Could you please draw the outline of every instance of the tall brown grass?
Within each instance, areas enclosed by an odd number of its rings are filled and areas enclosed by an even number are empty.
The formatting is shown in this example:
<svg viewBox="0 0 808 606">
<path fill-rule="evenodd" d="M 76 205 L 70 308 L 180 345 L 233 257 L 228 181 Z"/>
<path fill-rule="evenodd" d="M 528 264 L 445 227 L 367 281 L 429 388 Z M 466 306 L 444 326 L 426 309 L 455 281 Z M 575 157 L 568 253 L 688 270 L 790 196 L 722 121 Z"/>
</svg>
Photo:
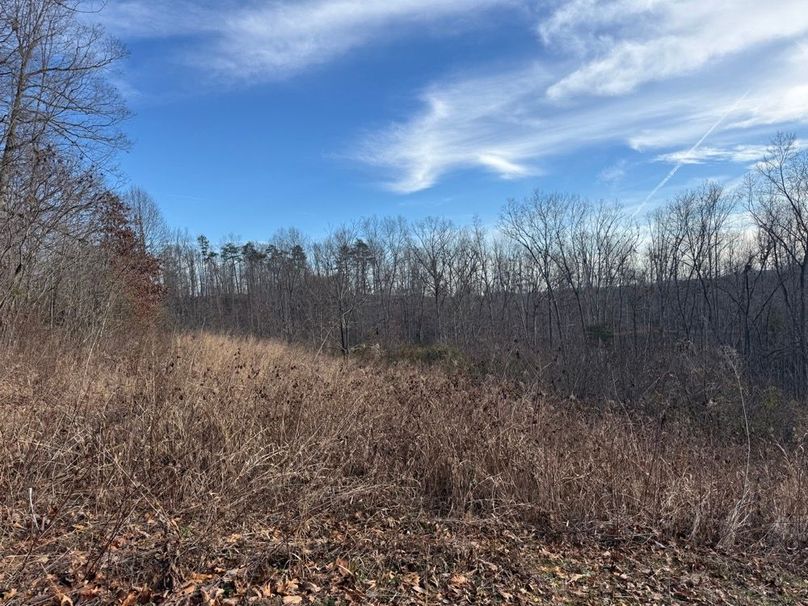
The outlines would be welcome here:
<svg viewBox="0 0 808 606">
<path fill-rule="evenodd" d="M 535 391 L 494 378 L 483 379 L 406 364 L 372 363 L 330 358 L 276 344 L 199 334 L 179 337 L 169 345 L 146 341 L 128 355 L 108 355 L 98 349 L 72 353 L 38 343 L 0 354 L 0 553 L 6 554 L 6 579 L 23 571 L 40 552 L 75 543 L 100 558 L 121 527 L 139 516 L 176 538 L 174 557 L 199 557 L 195 546 L 205 539 L 281 517 L 299 520 L 363 508 L 426 510 L 445 515 L 511 516 L 548 532 L 573 532 L 617 539 L 641 536 L 714 545 L 775 548 L 805 543 L 808 538 L 808 463 L 804 437 L 789 446 L 753 440 L 747 468 L 747 444 L 715 444 L 691 425 L 628 416 L 618 406 L 591 412 L 575 401 L 551 401 Z"/>
</svg>

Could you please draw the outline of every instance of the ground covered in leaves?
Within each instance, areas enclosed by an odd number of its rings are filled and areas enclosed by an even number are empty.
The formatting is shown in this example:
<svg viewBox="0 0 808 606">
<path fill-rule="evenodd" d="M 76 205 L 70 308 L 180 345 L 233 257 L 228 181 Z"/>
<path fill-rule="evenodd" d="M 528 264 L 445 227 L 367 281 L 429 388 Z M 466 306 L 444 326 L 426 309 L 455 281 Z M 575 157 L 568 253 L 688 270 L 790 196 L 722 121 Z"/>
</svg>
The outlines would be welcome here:
<svg viewBox="0 0 808 606">
<path fill-rule="evenodd" d="M 504 380 L 409 363 L 360 362 L 323 356 L 278 344 L 202 334 L 143 343 L 127 351 L 70 350 L 57 343 L 0 353 L 0 603 L 18 606 L 249 604 L 669 604 L 807 604 L 808 514 L 808 429 L 795 425 L 795 440 L 781 444 L 763 436 L 747 443 L 718 440 L 689 425 L 546 396 L 540 389 Z"/>
<path fill-rule="evenodd" d="M 786 554 L 780 560 L 743 553 L 722 554 L 715 551 L 660 543 L 654 537 L 638 535 L 632 540 L 584 542 L 558 536 L 544 536 L 535 529 L 519 524 L 488 520 L 410 517 L 383 510 L 370 515 L 359 510 L 346 517 L 315 516 L 302 523 L 252 528 L 212 541 L 185 545 L 182 537 L 197 530 L 164 523 L 151 516 L 128 522 L 124 528 L 108 529 L 110 544 L 104 551 L 75 549 L 77 545 L 99 544 L 88 520 L 32 538 L 28 529 L 20 528 L 16 553 L 4 556 L 0 578 L 0 595 L 7 604 L 126 604 L 216 605 L 351 604 L 759 604 L 808 604 L 805 554 Z M 24 567 L 39 574 L 14 577 L 35 550 L 38 555 Z M 177 561 L 194 562 L 193 568 L 177 568 Z"/>
</svg>

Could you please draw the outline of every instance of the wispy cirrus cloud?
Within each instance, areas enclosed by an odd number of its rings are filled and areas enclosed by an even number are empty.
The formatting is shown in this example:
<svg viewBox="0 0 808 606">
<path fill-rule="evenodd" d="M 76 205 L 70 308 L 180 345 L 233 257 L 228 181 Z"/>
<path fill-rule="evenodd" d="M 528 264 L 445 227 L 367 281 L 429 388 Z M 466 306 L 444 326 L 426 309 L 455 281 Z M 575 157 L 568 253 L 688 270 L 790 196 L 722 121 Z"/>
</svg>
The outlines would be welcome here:
<svg viewBox="0 0 808 606">
<path fill-rule="evenodd" d="M 466 20 L 494 8 L 517 4 L 514 0 L 318 0 L 276 3 L 251 9 L 228 20 L 218 43 L 219 53 L 217 64 L 219 70 L 245 70 L 248 77 L 297 71 L 309 66 L 327 62 L 383 37 L 401 35 L 408 27 L 458 19 Z"/>
<path fill-rule="evenodd" d="M 808 124 L 808 15 L 803 0 L 786 0 L 764 4 L 749 0 L 716 1 L 690 0 L 575 0 L 562 3 L 544 17 L 537 34 L 543 48 L 529 64 L 483 76 L 456 77 L 431 84 L 421 93 L 422 109 L 415 115 L 384 128 L 363 140 L 358 158 L 386 169 L 390 190 L 407 193 L 429 188 L 453 170 L 477 167 L 509 178 L 520 174 L 510 167 L 520 167 L 525 175 L 534 173 L 545 158 L 597 145 L 621 144 L 642 152 L 653 152 L 649 159 L 670 154 L 664 159 L 681 165 L 705 160 L 711 152 L 716 160 L 744 163 L 754 153 L 750 137 L 759 142 L 772 134 L 770 129 Z M 708 144 L 703 134 L 733 141 L 734 148 L 720 152 L 716 146 L 690 148 L 697 142 Z M 484 161 L 488 156 L 503 159 L 500 164 Z M 683 147 L 691 153 L 675 151 Z"/>
<path fill-rule="evenodd" d="M 448 22 L 469 24 L 494 8 L 522 6 L 524 0 L 288 0 L 242 2 L 199 0 L 123 0 L 110 6 L 100 13 L 100 18 L 112 33 L 125 38 L 191 38 L 187 57 L 201 68 L 225 80 L 255 82 L 289 76 L 310 67 L 331 62 L 356 49 L 381 40 L 403 35 L 420 26 Z"/>
<path fill-rule="evenodd" d="M 171 38 L 212 34 L 218 31 L 222 24 L 221 12 L 234 8 L 233 1 L 226 0 L 216 3 L 206 0 L 172 0 L 168 3 L 155 0 L 120 0 L 116 2 L 108 2 L 104 0 L 87 0 L 87 12 L 89 17 L 100 22 L 114 35 L 129 40 L 157 38 Z"/>
<path fill-rule="evenodd" d="M 723 147 L 705 146 L 695 150 L 680 150 L 659 155 L 656 160 L 674 164 L 700 164 L 713 162 L 755 163 L 765 156 L 767 149 L 766 145 L 748 144 L 750 145 L 738 145 Z"/>
<path fill-rule="evenodd" d="M 386 185 L 391 189 L 403 194 L 429 188 L 444 174 L 450 170 L 480 166 L 505 178 L 535 174 L 538 170 L 531 161 L 537 157 L 529 139 L 524 139 L 519 135 L 543 125 L 536 123 L 528 101 L 549 77 L 540 67 L 531 66 L 516 72 L 509 72 L 437 85 L 423 92 L 421 98 L 425 106 L 424 110 L 410 121 L 372 135 L 359 144 L 358 158 L 368 163 L 393 169 L 397 177 Z"/>
<path fill-rule="evenodd" d="M 758 46 L 795 38 L 808 33 L 808 11 L 803 1 L 783 0 L 773 4 L 752 0 L 675 1 L 643 0 L 619 0 L 615 2 L 596 2 L 592 0 L 573 0 L 540 30 L 544 43 L 566 45 L 572 40 L 576 49 L 584 49 L 592 57 L 548 88 L 548 96 L 559 99 L 576 95 L 616 95 L 628 93 L 644 83 L 663 80 L 692 73 L 722 58 L 753 50 Z"/>
<path fill-rule="evenodd" d="M 459 27 L 485 26 L 502 13 L 523 15 L 525 31 L 536 33 L 534 52 L 503 67 L 501 58 L 492 56 L 497 68 L 474 65 L 472 71 L 436 78 L 442 67 L 424 77 L 433 81 L 413 93 L 421 108 L 350 144 L 353 159 L 377 167 L 388 189 L 405 194 L 430 188 L 452 171 L 472 168 L 512 180 L 541 174 L 548 158 L 601 145 L 624 145 L 647 157 L 682 166 L 706 162 L 746 163 L 774 130 L 808 124 L 808 13 L 802 0 L 614 0 L 357 0 L 117 0 L 98 15 L 112 32 L 126 39 L 169 39 L 179 41 L 171 50 L 186 66 L 217 81 L 244 85 L 286 78 L 403 36 L 445 35 Z M 707 133 L 710 137 L 694 150 L 690 147 Z"/>
<path fill-rule="evenodd" d="M 598 175 L 598 179 L 600 182 L 612 184 L 619 183 L 625 177 L 627 170 L 627 160 L 622 159 L 603 169 Z"/>
</svg>

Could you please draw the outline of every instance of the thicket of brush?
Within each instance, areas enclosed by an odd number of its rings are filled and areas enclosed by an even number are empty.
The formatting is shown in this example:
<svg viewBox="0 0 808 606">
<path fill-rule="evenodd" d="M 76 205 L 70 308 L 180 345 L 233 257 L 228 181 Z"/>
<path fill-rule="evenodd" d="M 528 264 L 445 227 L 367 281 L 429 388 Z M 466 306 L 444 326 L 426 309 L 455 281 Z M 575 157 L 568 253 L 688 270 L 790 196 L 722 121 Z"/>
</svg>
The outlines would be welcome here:
<svg viewBox="0 0 808 606">
<path fill-rule="evenodd" d="M 162 528 L 172 548 L 163 561 L 166 567 L 186 565 L 204 556 L 206 541 L 274 519 L 308 520 L 324 513 L 346 515 L 358 508 L 424 510 L 439 514 L 513 517 L 548 532 L 579 532 L 617 539 L 641 536 L 711 545 L 779 548 L 804 544 L 808 536 L 808 463 L 804 428 L 788 446 L 751 435 L 749 443 L 713 442 L 691 424 L 626 416 L 618 407 L 586 412 L 573 401 L 550 401 L 536 392 L 495 378 L 482 379 L 412 364 L 366 363 L 325 357 L 270 343 L 204 335 L 180 337 L 172 343 L 144 339 L 126 356 L 104 354 L 104 350 L 67 351 L 41 342 L 3 353 L 0 362 L 0 472 L 1 516 L 0 553 L 17 554 L 5 560 L 4 584 L 40 572 L 39 554 L 82 549 L 100 560 L 121 529 L 135 519 L 148 519 Z"/>
</svg>

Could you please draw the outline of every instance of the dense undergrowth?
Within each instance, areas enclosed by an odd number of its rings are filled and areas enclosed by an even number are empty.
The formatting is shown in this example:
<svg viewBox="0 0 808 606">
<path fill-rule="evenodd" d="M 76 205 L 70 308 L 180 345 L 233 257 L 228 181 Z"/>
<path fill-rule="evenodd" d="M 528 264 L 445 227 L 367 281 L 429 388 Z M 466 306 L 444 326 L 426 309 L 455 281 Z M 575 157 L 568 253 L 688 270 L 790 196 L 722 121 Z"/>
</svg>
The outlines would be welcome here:
<svg viewBox="0 0 808 606">
<path fill-rule="evenodd" d="M 81 353 L 38 343 L 5 352 L 0 367 L 0 518 L 0 589 L 34 587 L 70 564 L 73 577 L 92 578 L 111 565 L 113 553 L 135 525 L 163 538 L 137 570 L 154 570 L 167 587 L 203 564 L 217 540 L 275 525 L 301 528 L 323 518 L 342 519 L 379 513 L 515 523 L 545 537 L 612 542 L 649 541 L 769 554 L 790 554 L 808 541 L 808 461 L 803 428 L 788 443 L 757 436 L 747 441 L 719 441 L 691 423 L 628 414 L 618 405 L 589 410 L 578 402 L 554 398 L 514 381 L 404 362 L 337 359 L 267 342 L 193 333 L 168 343 L 146 339 L 124 356 L 86 347 Z"/>
</svg>

